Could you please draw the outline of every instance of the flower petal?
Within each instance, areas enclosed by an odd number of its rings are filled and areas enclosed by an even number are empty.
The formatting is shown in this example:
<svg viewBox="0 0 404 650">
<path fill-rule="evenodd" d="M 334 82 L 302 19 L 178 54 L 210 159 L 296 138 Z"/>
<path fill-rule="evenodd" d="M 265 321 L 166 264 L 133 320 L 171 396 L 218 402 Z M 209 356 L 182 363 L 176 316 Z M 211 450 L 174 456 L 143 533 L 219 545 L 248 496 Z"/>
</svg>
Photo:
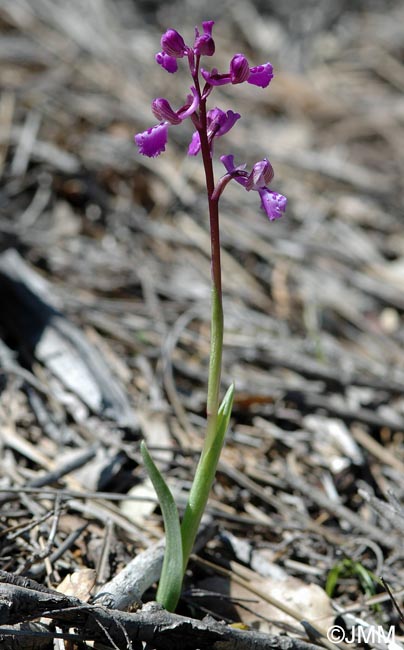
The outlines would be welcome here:
<svg viewBox="0 0 404 650">
<path fill-rule="evenodd" d="M 216 131 L 215 136 L 221 136 L 228 132 L 232 128 L 236 122 L 241 116 L 240 114 L 236 113 L 229 109 L 225 115 L 225 119 L 221 121 L 220 128 Z"/>
<path fill-rule="evenodd" d="M 135 135 L 134 139 L 139 148 L 140 153 L 149 157 L 155 157 L 164 152 L 168 137 L 168 123 L 163 123 L 154 126 L 146 131 Z"/>
<path fill-rule="evenodd" d="M 196 130 L 193 135 L 190 143 L 188 149 L 188 155 L 192 155 L 194 156 L 198 154 L 200 150 L 201 146 L 200 138 L 199 134 Z"/>
<path fill-rule="evenodd" d="M 250 68 L 250 75 L 247 80 L 248 83 L 259 86 L 265 89 L 269 84 L 274 75 L 273 74 L 273 66 L 269 62 L 262 65 Z"/>
<path fill-rule="evenodd" d="M 235 167 L 234 161 L 234 157 L 231 153 L 230 155 L 221 156 L 220 159 L 229 174 L 233 176 L 234 180 L 235 180 L 240 184 L 245 187 L 247 182 L 247 178 L 245 176 L 246 172 L 245 171 L 246 164 L 242 164 Z M 244 173 L 242 176 L 237 174 L 239 173 L 237 172 Z"/>
<path fill-rule="evenodd" d="M 212 37 L 212 32 L 214 21 L 204 21 L 202 24 L 204 32 L 201 36 L 199 33 L 199 29 L 195 28 L 195 32 L 194 51 L 196 55 L 212 56 L 215 51 L 215 45 L 214 41 Z"/>
<path fill-rule="evenodd" d="M 211 38 L 212 34 L 213 27 L 215 23 L 215 22 L 211 20 L 212 21 L 203 21 L 202 24 L 204 32 L 204 34 L 209 35 Z"/>
<path fill-rule="evenodd" d="M 177 59 L 169 55 L 164 52 L 160 52 L 155 55 L 155 59 L 158 64 L 169 73 L 175 73 L 178 69 Z"/>
<path fill-rule="evenodd" d="M 258 189 L 261 199 L 261 206 L 264 210 L 271 221 L 282 217 L 282 213 L 286 211 L 287 199 L 282 195 L 266 188 Z"/>
<path fill-rule="evenodd" d="M 181 58 L 185 55 L 187 49 L 183 38 L 176 30 L 172 29 L 168 29 L 163 35 L 161 39 L 161 45 L 163 52 L 170 56 L 170 57 Z"/>
<path fill-rule="evenodd" d="M 192 115 L 197 109 L 199 105 L 199 96 L 197 91 L 195 87 L 190 88 L 192 94 L 187 96 L 187 102 L 184 107 L 183 107 L 177 111 L 177 115 L 181 121 Z"/>
<path fill-rule="evenodd" d="M 204 69 L 201 69 L 201 74 L 207 83 L 213 86 L 218 86 L 227 84 L 231 83 L 231 77 L 229 73 L 223 74 L 219 74 L 215 68 L 210 72 Z"/>
<path fill-rule="evenodd" d="M 221 155 L 220 159 L 227 171 L 230 174 L 236 170 L 236 168 L 234 162 L 234 155 L 230 154 L 222 156 Z"/>
<path fill-rule="evenodd" d="M 164 98 L 156 98 L 152 103 L 151 109 L 156 118 L 162 122 L 166 121 L 173 125 L 181 123 L 181 118 L 177 114 L 172 108 L 168 101 Z"/>
<path fill-rule="evenodd" d="M 264 159 L 255 163 L 252 170 L 247 179 L 246 188 L 248 191 L 253 190 L 258 190 L 266 187 L 270 183 L 274 176 L 274 172 L 273 168 L 271 164 L 268 160 L 264 158 Z"/>
<path fill-rule="evenodd" d="M 237 84 L 242 83 L 248 79 L 250 75 L 250 70 L 249 66 L 248 61 L 244 55 L 239 53 L 239 54 L 234 55 L 230 63 L 230 71 L 229 69 L 232 84 Z"/>
</svg>

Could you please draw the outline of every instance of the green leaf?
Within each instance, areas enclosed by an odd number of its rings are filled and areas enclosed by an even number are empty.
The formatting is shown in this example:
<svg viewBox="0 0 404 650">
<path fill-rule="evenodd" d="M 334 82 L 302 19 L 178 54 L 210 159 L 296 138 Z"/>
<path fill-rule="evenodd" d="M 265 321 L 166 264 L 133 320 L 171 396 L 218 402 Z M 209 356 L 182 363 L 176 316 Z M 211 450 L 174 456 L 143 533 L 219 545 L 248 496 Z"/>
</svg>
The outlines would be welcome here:
<svg viewBox="0 0 404 650">
<path fill-rule="evenodd" d="M 224 438 L 226 434 L 230 419 L 233 405 L 235 387 L 233 382 L 229 387 L 218 410 L 218 415 L 216 431 L 216 442 L 222 449 L 223 445 Z"/>
<path fill-rule="evenodd" d="M 334 593 L 341 574 L 341 563 L 336 563 L 328 573 L 325 588 L 327 595 L 331 598 Z"/>
<path fill-rule="evenodd" d="M 215 475 L 217 466 L 222 449 L 231 414 L 234 395 L 234 384 L 232 384 L 227 391 L 218 411 L 214 429 L 207 434 L 205 441 L 204 448 L 198 463 L 188 499 L 187 505 L 181 525 L 183 545 L 183 565 L 185 570 L 196 536 L 200 522 L 206 506 Z"/>
<path fill-rule="evenodd" d="M 181 592 L 183 576 L 183 566 L 182 543 L 179 515 L 173 496 L 168 486 L 151 457 L 143 440 L 140 447 L 144 463 L 157 495 L 163 517 L 165 530 L 166 542 L 163 564 L 156 599 L 159 602 L 169 611 L 174 611 L 179 599 Z"/>
<path fill-rule="evenodd" d="M 375 595 L 376 590 L 377 577 L 360 563 L 349 558 L 344 558 L 343 560 L 335 564 L 329 572 L 327 577 L 325 589 L 328 596 L 332 597 L 340 578 L 355 577 L 359 580 L 363 592 L 369 596 Z"/>
<path fill-rule="evenodd" d="M 364 567 L 361 563 L 355 561 L 354 566 L 354 572 L 357 576 L 360 582 L 363 591 L 366 595 L 370 597 L 376 594 L 376 587 L 375 583 L 377 580 L 376 576 L 370 571 Z"/>
</svg>

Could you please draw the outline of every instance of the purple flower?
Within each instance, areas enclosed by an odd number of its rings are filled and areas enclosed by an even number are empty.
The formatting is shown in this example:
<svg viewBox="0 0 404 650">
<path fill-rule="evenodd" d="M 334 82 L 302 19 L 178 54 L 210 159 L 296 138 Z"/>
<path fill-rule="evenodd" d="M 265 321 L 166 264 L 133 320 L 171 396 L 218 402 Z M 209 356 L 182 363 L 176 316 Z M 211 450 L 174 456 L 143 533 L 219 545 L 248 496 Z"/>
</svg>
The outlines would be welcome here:
<svg viewBox="0 0 404 650">
<path fill-rule="evenodd" d="M 187 47 L 182 36 L 174 29 L 168 29 L 163 35 L 161 39 L 161 46 L 164 53 L 172 57 L 177 58 L 182 58 L 187 52 Z"/>
<path fill-rule="evenodd" d="M 265 187 L 272 179 L 274 174 L 272 166 L 268 160 L 264 159 L 255 163 L 251 172 L 245 171 L 245 165 L 235 166 L 233 154 L 219 158 L 226 168 L 228 177 L 232 178 L 240 184 L 248 191 L 253 190 L 258 191 L 261 201 L 261 206 L 271 221 L 282 217 L 282 213 L 286 211 L 287 200 L 284 196 Z"/>
<path fill-rule="evenodd" d="M 212 143 L 214 138 L 222 136 L 232 128 L 237 120 L 241 117 L 239 113 L 235 113 L 230 109 L 226 113 L 217 107 L 207 112 L 207 133 L 209 145 L 210 145 L 212 151 Z M 201 146 L 199 133 L 195 131 L 188 149 L 188 155 L 196 155 L 199 153 Z"/>
<path fill-rule="evenodd" d="M 155 59 L 158 64 L 170 73 L 175 73 L 178 69 L 177 59 L 187 56 L 192 75 L 195 71 L 195 56 L 212 56 L 215 51 L 215 44 L 212 36 L 212 32 L 214 21 L 206 21 L 202 23 L 203 31 L 201 35 L 197 27 L 195 27 L 195 37 L 193 49 L 186 45 L 182 36 L 175 29 L 169 29 L 162 35 L 161 42 L 162 51 L 155 55 Z"/>
<path fill-rule="evenodd" d="M 272 165 L 266 158 L 262 160 L 255 163 L 251 172 L 247 178 L 247 181 L 245 185 L 247 191 L 253 190 L 257 190 L 261 189 L 265 187 L 270 183 L 274 176 L 274 171 Z"/>
<path fill-rule="evenodd" d="M 157 98 L 153 100 L 151 108 L 153 113 L 158 120 L 168 122 L 173 125 L 177 125 L 182 121 L 178 114 L 173 110 L 168 101 L 164 98 Z"/>
<path fill-rule="evenodd" d="M 197 109 L 199 105 L 199 97 L 195 88 L 191 87 L 191 94 L 187 96 L 187 102 L 178 111 L 174 111 L 167 100 L 164 98 L 157 98 L 152 103 L 152 112 L 161 123 L 156 125 L 142 133 L 135 135 L 135 141 L 139 148 L 140 153 L 149 157 L 155 157 L 164 152 L 168 137 L 168 126 L 180 124 L 184 120 L 192 115 Z"/>
<path fill-rule="evenodd" d="M 134 139 L 139 148 L 140 153 L 149 157 L 156 157 L 165 150 L 165 146 L 168 138 L 168 123 L 163 123 L 154 126 L 142 133 L 135 135 Z"/>
<path fill-rule="evenodd" d="M 168 139 L 168 128 L 178 124 L 190 117 L 195 130 L 188 148 L 188 155 L 197 155 L 201 149 L 201 139 L 204 146 L 204 164 L 207 165 L 206 155 L 209 151 L 212 156 L 214 139 L 226 134 L 234 125 L 241 115 L 230 110 L 225 112 L 217 107 L 206 111 L 206 102 L 214 87 L 229 84 L 239 84 L 244 82 L 264 88 L 268 86 L 273 77 L 273 66 L 268 62 L 251 68 L 247 59 L 242 53 L 235 54 L 230 61 L 228 73 L 219 73 L 215 67 L 210 72 L 200 68 L 200 56 L 213 56 L 215 49 L 215 45 L 212 35 L 214 21 L 203 21 L 202 26 L 202 34 L 196 26 L 193 47 L 188 46 L 179 32 L 171 28 L 164 33 L 161 39 L 161 52 L 156 54 L 156 62 L 171 74 L 178 70 L 178 59 L 184 58 L 188 60 L 189 69 L 194 83 L 184 105 L 175 111 L 166 98 L 158 97 L 152 103 L 152 111 L 159 123 L 145 131 L 135 135 L 135 141 L 141 154 L 154 158 L 164 152 Z M 233 155 L 228 155 L 221 158 L 227 172 L 216 185 L 210 200 L 219 200 L 222 192 L 231 179 L 241 184 L 247 191 L 258 191 L 261 201 L 261 205 L 270 220 L 279 219 L 286 208 L 287 198 L 268 188 L 274 176 L 273 165 L 266 159 L 256 162 L 250 173 L 246 169 L 246 165 L 235 166 Z M 199 72 L 206 83 L 201 91 Z"/>
<path fill-rule="evenodd" d="M 229 72 L 231 79 L 231 83 L 234 84 L 242 83 L 249 79 L 250 71 L 248 61 L 244 55 L 240 54 L 235 54 L 230 63 L 230 68 Z"/>
<path fill-rule="evenodd" d="M 178 111 L 174 111 L 166 98 L 158 98 L 152 101 L 152 111 L 156 118 L 162 121 L 166 121 L 173 125 L 176 125 L 180 123 L 185 119 L 193 114 L 197 110 L 199 103 L 199 97 L 195 88 L 191 87 L 191 94 L 187 96 L 187 101 Z"/>
<path fill-rule="evenodd" d="M 231 60 L 228 73 L 221 74 L 214 68 L 210 73 L 202 68 L 201 73 L 206 82 L 212 86 L 216 86 L 228 84 L 236 84 L 245 82 L 259 86 L 263 88 L 267 87 L 273 77 L 273 67 L 269 62 L 262 65 L 250 68 L 247 60 L 244 55 L 239 53 L 235 55 Z"/>
<path fill-rule="evenodd" d="M 261 206 L 268 216 L 269 220 L 275 220 L 281 218 L 286 209 L 287 201 L 286 197 L 278 193 L 265 188 L 258 191 L 261 199 Z"/>
<path fill-rule="evenodd" d="M 206 21 L 202 23 L 204 32 L 201 36 L 197 27 L 195 29 L 194 54 L 199 55 L 212 56 L 215 51 L 215 45 L 214 41 L 212 37 L 212 32 L 214 21 Z"/>
<path fill-rule="evenodd" d="M 250 84 L 256 85 L 266 89 L 273 77 L 273 67 L 270 62 L 265 63 L 265 64 L 250 68 L 250 75 L 247 81 Z"/>
<path fill-rule="evenodd" d="M 169 55 L 164 52 L 160 52 L 155 55 L 155 59 L 158 64 L 164 69 L 170 73 L 175 73 L 178 69 L 177 59 Z"/>
</svg>

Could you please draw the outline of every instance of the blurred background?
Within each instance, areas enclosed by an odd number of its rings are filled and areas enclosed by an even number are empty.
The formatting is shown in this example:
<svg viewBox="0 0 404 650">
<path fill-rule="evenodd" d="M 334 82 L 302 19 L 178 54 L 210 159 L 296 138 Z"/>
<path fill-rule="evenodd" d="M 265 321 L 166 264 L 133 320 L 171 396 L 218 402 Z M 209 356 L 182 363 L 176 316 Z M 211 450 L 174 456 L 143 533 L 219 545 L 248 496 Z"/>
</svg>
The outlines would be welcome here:
<svg viewBox="0 0 404 650">
<path fill-rule="evenodd" d="M 255 195 L 229 184 L 221 203 L 226 328 L 223 384 L 235 379 L 237 392 L 233 421 L 215 494 L 218 521 L 231 512 L 239 521 L 223 520 L 225 529 L 265 545 L 285 573 L 323 586 L 345 541 L 350 554 L 376 573 L 382 566 L 393 587 L 399 588 L 402 563 L 397 524 L 382 519 L 357 492 L 359 488 L 383 502 L 394 493 L 396 510 L 403 495 L 404 367 L 404 233 L 403 229 L 404 113 L 404 4 L 399 1 L 218 1 L 44 0 L 0 0 L 0 336 L 2 340 L 2 417 L 14 433 L 3 440 L 5 455 L 0 471 L 3 487 L 25 482 L 47 467 L 15 446 L 16 438 L 38 445 L 51 465 L 64 453 L 83 450 L 89 442 L 97 446 L 91 472 L 87 469 L 85 487 L 123 492 L 145 480 L 137 449 L 140 436 L 165 449 L 166 470 L 175 483 L 186 488 L 193 465 L 192 453 L 181 460 L 177 450 L 198 448 L 203 432 L 209 337 L 209 237 L 203 172 L 200 159 L 186 157 L 192 123 L 170 129 L 166 152 L 155 160 L 139 156 L 132 136 L 156 123 L 149 106 L 155 97 L 166 97 L 176 109 L 183 104 L 191 82 L 184 64 L 176 75 L 169 75 L 154 62 L 164 30 L 175 27 L 190 44 L 201 21 L 214 19 L 215 57 L 205 63 L 225 72 L 234 53 L 243 52 L 253 66 L 270 60 L 276 75 L 267 90 L 246 85 L 218 87 L 211 101 L 222 109 L 238 111 L 243 119 L 215 145 L 217 177 L 223 173 L 218 156 L 232 152 L 238 165 L 268 157 L 276 171 L 271 187 L 288 197 L 287 215 L 269 224 Z M 63 316 L 100 355 L 105 366 L 87 364 L 70 337 L 68 367 L 57 364 L 60 340 L 43 355 L 39 344 L 52 310 L 32 334 L 33 315 L 45 305 Z M 54 398 L 39 394 L 48 424 L 32 394 L 32 376 L 49 388 Z M 253 496 L 229 469 L 235 468 L 260 486 Z M 18 293 L 15 284 L 26 285 L 41 298 L 40 308 Z M 358 587 L 354 579 L 340 601 L 356 600 Z M 259 500 L 263 488 L 277 497 L 278 503 Z M 160 535 L 159 518 L 154 514 L 153 524 L 141 524 Z M 131 543 L 145 543 L 145 539 L 130 529 Z M 365 536 L 376 553 L 354 541 Z M 94 534 L 102 537 L 102 521 Z M 87 565 L 97 564 L 89 553 Z M 302 566 L 311 567 L 308 579 Z"/>
</svg>

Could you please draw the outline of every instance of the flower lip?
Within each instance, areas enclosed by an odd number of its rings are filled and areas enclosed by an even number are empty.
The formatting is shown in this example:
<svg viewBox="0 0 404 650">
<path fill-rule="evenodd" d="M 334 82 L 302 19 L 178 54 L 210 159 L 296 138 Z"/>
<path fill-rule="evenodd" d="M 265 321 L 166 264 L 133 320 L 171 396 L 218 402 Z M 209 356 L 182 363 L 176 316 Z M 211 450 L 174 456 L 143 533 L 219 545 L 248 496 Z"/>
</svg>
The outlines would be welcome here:
<svg viewBox="0 0 404 650">
<path fill-rule="evenodd" d="M 273 67 L 271 63 L 268 62 L 264 64 L 250 68 L 250 74 L 247 80 L 248 83 L 259 86 L 265 88 L 268 86 L 274 75 L 273 72 Z"/>
<path fill-rule="evenodd" d="M 175 73 L 178 69 L 177 59 L 169 55 L 164 52 L 160 52 L 155 55 L 155 59 L 158 64 L 169 73 Z"/>
<path fill-rule="evenodd" d="M 164 152 L 168 137 L 168 123 L 163 123 L 154 126 L 142 133 L 136 134 L 134 138 L 137 145 L 138 145 L 140 153 L 149 157 L 155 157 Z"/>
<path fill-rule="evenodd" d="M 270 221 L 281 218 L 286 209 L 287 203 L 287 198 L 280 194 L 267 188 L 265 188 L 258 190 L 261 200 L 261 206 L 266 213 Z"/>
</svg>

